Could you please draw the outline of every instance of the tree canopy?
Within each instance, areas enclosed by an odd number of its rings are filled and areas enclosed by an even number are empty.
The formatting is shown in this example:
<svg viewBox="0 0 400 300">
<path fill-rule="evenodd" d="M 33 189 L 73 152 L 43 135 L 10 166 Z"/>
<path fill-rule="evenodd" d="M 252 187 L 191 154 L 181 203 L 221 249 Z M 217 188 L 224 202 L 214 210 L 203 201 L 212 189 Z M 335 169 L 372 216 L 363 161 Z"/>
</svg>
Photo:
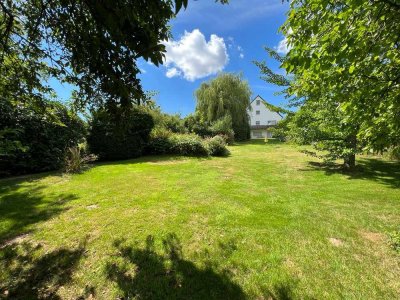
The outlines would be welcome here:
<svg viewBox="0 0 400 300">
<path fill-rule="evenodd" d="M 356 143 L 359 150 L 368 150 L 381 151 L 391 146 L 400 145 L 400 6 L 397 1 L 385 0 L 364 1 L 356 0 L 344 1 L 310 0 L 295 0 L 291 2 L 287 20 L 281 30 L 286 35 L 290 52 L 284 57 L 280 57 L 270 49 L 270 54 L 281 61 L 281 66 L 290 74 L 289 78 L 275 74 L 262 62 L 258 64 L 266 80 L 284 87 L 283 94 L 290 99 L 291 105 L 298 105 L 318 122 L 319 128 L 326 126 L 321 132 L 330 132 L 329 139 L 325 134 L 317 136 L 326 140 L 349 141 L 353 147 Z"/>
<path fill-rule="evenodd" d="M 134 0 L 126 1 L 120 0 L 106 1 L 84 0 L 68 0 L 12 1 L 0 1 L 0 67 L 1 77 L 18 73 L 19 77 L 15 86 L 22 90 L 19 94 L 30 92 L 39 94 L 43 89 L 45 76 L 53 76 L 62 81 L 68 82 L 78 87 L 78 92 L 75 96 L 81 106 L 103 104 L 107 101 L 117 102 L 126 107 L 144 98 L 144 94 L 137 76 L 140 71 L 136 62 L 139 57 L 158 65 L 162 63 L 165 47 L 162 42 L 170 38 L 170 30 L 168 23 L 182 7 L 187 7 L 189 0 L 150 0 L 142 1 Z M 220 0 L 222 4 L 227 0 Z"/>
<path fill-rule="evenodd" d="M 196 93 L 197 104 L 196 111 L 204 121 L 210 122 L 214 122 L 223 118 L 229 115 L 232 122 L 232 128 L 235 134 L 235 138 L 241 140 L 249 139 L 249 120 L 248 111 L 250 103 L 251 90 L 247 81 L 243 80 L 241 75 L 229 73 L 222 73 L 214 79 L 208 82 L 202 83 Z"/>
<path fill-rule="evenodd" d="M 0 1 L 0 114 L 2 118 L 0 126 L 0 163 L 21 160 L 20 156 L 28 157 L 35 150 L 34 157 L 50 159 L 41 161 L 36 170 L 42 170 L 41 165 L 57 166 L 67 146 L 75 146 L 79 139 L 75 137 L 72 142 L 67 134 L 61 134 L 57 148 L 59 153 L 53 156 L 47 154 L 54 146 L 51 138 L 58 138 L 45 135 L 40 142 L 40 147 L 35 148 L 30 145 L 31 137 L 42 131 L 67 130 L 73 131 L 65 114 L 78 122 L 77 110 L 85 111 L 88 107 L 95 111 L 104 107 L 110 112 L 121 114 L 124 110 L 131 111 L 134 104 L 153 105 L 149 94 L 144 93 L 137 75 L 140 71 L 137 65 L 137 59 L 143 58 L 157 65 L 162 63 L 165 50 L 164 41 L 170 38 L 170 28 L 167 23 L 183 8 L 187 8 L 188 0 L 107 0 L 103 1 L 87 0 L 39 0 L 35 1 L 19 0 Z M 71 111 L 63 105 L 55 103 L 56 95 L 49 82 L 54 79 L 75 85 L 77 89 L 73 95 L 74 110 Z M 35 124 L 30 128 L 28 124 L 31 119 Z M 227 3 L 227 0 L 220 0 L 215 2 Z M 33 128 L 37 129 L 33 135 Z"/>
</svg>

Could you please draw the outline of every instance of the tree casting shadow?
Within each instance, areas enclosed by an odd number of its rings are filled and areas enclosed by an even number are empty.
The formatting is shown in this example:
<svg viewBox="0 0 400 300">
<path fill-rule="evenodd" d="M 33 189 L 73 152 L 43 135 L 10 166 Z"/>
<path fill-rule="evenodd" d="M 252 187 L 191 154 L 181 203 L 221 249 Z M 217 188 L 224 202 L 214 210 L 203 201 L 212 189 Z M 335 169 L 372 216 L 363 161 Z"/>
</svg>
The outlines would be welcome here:
<svg viewBox="0 0 400 300">
<path fill-rule="evenodd" d="M 288 284 L 282 284 L 275 286 L 268 290 L 264 291 L 264 295 L 263 297 L 264 299 L 273 300 L 289 300 L 296 299 L 293 294 L 291 284 L 287 283 Z M 308 299 L 310 298 L 306 298 L 304 299 Z"/>
<path fill-rule="evenodd" d="M 116 240 L 114 245 L 118 252 L 118 255 L 114 261 L 107 264 L 105 272 L 109 279 L 116 282 L 123 294 L 123 299 L 130 299 L 136 297 L 140 299 L 245 299 L 246 297 L 240 286 L 230 280 L 228 272 L 216 273 L 211 267 L 199 268 L 192 262 L 184 259 L 182 253 L 182 247 L 178 238 L 173 234 L 169 234 L 167 238 L 163 240 L 165 255 L 160 255 L 155 252 L 154 243 L 154 237 L 148 236 L 145 249 L 136 248 L 124 245 L 124 241 Z"/>
<path fill-rule="evenodd" d="M 19 245 L 8 246 L 0 250 L 0 254 L 2 273 L 7 273 L 7 282 L 0 282 L 0 298 L 5 297 L 5 299 L 61 299 L 57 294 L 58 289 L 72 280 L 73 271 L 77 268 L 80 259 L 84 256 L 86 244 L 86 238 L 76 249 L 69 249 L 63 248 L 52 251 L 40 256 L 42 245 L 33 246 L 28 243 L 23 243 Z"/>
<path fill-rule="evenodd" d="M 7 241 L 15 237 L 28 232 L 32 230 L 31 225 L 47 220 L 67 209 L 65 204 L 70 201 L 78 198 L 72 194 L 54 194 L 44 193 L 45 185 L 23 186 L 27 181 L 24 177 L 19 179 L 7 180 L 0 183 L 0 210 L 1 222 L 5 222 L 4 226 L 0 227 L 0 247 L 7 243 Z"/>
<path fill-rule="evenodd" d="M 385 184 L 393 188 L 400 188 L 400 162 L 387 161 L 376 159 L 368 158 L 364 158 L 357 161 L 357 165 L 355 169 L 348 171 L 343 169 L 340 165 L 336 164 L 325 164 L 318 162 L 309 162 L 308 164 L 310 168 L 302 171 L 311 170 L 324 170 L 325 174 L 329 176 L 335 174 L 342 174 L 348 177 L 348 179 L 360 179 L 369 180 Z"/>
</svg>

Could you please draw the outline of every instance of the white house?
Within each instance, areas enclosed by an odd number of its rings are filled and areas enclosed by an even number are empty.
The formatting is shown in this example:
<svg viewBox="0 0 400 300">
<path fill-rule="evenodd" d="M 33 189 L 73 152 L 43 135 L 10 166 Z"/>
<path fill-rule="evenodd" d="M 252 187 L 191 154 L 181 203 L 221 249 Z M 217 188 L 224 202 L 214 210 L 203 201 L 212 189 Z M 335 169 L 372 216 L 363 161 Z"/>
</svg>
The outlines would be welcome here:
<svg viewBox="0 0 400 300">
<path fill-rule="evenodd" d="M 269 129 L 275 126 L 279 121 L 283 119 L 283 118 L 279 113 L 269 110 L 264 103 L 268 103 L 264 99 L 258 96 L 250 103 L 250 109 L 249 113 L 250 119 L 251 139 L 266 138 L 271 138 L 272 134 Z"/>
</svg>

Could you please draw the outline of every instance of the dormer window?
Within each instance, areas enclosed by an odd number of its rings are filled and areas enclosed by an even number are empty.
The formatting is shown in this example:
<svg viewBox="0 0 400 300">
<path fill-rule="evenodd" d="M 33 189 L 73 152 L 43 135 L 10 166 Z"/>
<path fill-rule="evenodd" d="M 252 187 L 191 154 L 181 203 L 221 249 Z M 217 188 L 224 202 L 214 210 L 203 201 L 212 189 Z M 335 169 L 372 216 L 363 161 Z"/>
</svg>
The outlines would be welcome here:
<svg viewBox="0 0 400 300">
<path fill-rule="evenodd" d="M 260 111 L 256 111 L 256 115 L 260 115 Z"/>
<path fill-rule="evenodd" d="M 260 105 L 260 100 L 256 100 L 256 105 Z"/>
</svg>

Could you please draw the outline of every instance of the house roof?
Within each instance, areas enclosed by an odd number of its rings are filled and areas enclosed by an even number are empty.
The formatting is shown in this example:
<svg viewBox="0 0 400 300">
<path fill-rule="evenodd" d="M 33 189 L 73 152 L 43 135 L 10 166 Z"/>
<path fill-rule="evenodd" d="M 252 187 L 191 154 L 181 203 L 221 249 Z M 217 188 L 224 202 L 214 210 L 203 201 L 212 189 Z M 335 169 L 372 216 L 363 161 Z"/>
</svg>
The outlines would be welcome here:
<svg viewBox="0 0 400 300">
<path fill-rule="evenodd" d="M 271 106 L 274 106 L 265 100 L 259 95 L 257 95 L 250 103 L 250 104 L 254 102 L 257 98 L 260 98 L 262 101 Z M 281 115 L 282 114 L 276 111 L 273 112 L 276 112 L 281 118 L 285 118 Z"/>
</svg>

